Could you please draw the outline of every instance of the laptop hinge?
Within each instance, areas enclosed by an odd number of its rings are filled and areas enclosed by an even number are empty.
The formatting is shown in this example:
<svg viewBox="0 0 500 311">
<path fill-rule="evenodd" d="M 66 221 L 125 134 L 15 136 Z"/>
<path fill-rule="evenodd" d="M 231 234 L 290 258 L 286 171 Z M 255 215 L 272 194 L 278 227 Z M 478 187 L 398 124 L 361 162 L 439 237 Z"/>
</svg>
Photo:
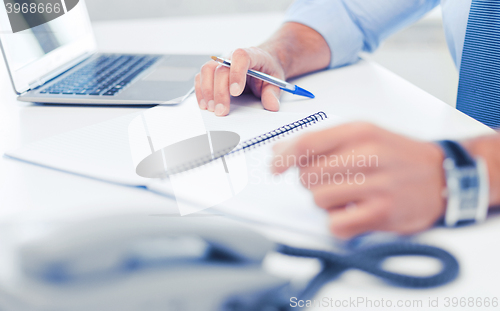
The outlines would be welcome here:
<svg viewBox="0 0 500 311">
<path fill-rule="evenodd" d="M 39 79 L 29 84 L 28 90 L 27 90 L 22 93 L 25 93 L 37 88 L 38 87 L 42 85 L 44 83 Z"/>
<path fill-rule="evenodd" d="M 44 84 L 63 73 L 71 69 L 77 65 L 84 61 L 93 55 L 93 53 L 85 53 L 79 57 L 55 70 L 44 76 L 39 78 L 36 80 L 30 83 L 28 89 L 26 90 L 21 91 L 21 94 L 31 91 Z"/>
</svg>

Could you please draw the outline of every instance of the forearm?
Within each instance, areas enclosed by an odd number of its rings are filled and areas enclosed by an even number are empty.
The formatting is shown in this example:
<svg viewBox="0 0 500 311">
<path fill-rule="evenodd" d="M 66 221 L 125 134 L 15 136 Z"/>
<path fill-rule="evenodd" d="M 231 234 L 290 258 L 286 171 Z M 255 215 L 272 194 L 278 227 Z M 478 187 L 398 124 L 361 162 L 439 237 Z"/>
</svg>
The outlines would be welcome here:
<svg viewBox="0 0 500 311">
<path fill-rule="evenodd" d="M 500 134 L 485 136 L 463 142 L 463 146 L 475 157 L 480 157 L 485 160 L 488 168 L 490 195 L 490 207 L 500 207 Z"/>
<path fill-rule="evenodd" d="M 285 73 L 285 77 L 289 78 L 326 68 L 330 63 L 331 53 L 328 45 L 324 38 L 318 32 L 307 26 L 297 23 L 291 22 L 287 22 L 269 39 L 258 47 L 262 48 L 275 57 L 281 65 Z"/>
</svg>

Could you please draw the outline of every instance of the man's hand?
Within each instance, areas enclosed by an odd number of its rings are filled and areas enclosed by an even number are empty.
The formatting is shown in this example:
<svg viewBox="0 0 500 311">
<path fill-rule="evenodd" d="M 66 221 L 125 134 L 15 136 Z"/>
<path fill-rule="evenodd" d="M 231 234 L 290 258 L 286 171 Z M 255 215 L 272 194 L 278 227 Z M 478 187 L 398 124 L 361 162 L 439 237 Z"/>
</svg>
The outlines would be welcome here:
<svg viewBox="0 0 500 311">
<path fill-rule="evenodd" d="M 331 230 L 339 238 L 350 238 L 363 233 L 373 231 L 391 231 L 403 234 L 415 233 L 431 227 L 445 212 L 445 201 L 442 194 L 446 186 L 442 165 L 443 161 L 443 154 L 440 148 L 432 143 L 416 141 L 390 132 L 367 123 L 350 123 L 315 133 L 305 134 L 293 142 L 277 144 L 274 148 L 275 154 L 273 162 L 274 173 L 282 173 L 292 166 L 299 166 L 302 184 L 310 189 L 318 206 L 329 211 Z"/>
<path fill-rule="evenodd" d="M 256 96 L 260 97 L 264 108 L 271 111 L 279 111 L 279 99 L 281 92 L 279 88 L 254 78 L 247 77 L 246 72 L 250 69 L 257 70 L 283 80 L 325 68 L 330 64 L 331 53 L 327 43 L 321 35 L 313 29 L 299 23 L 289 22 L 283 25 L 271 38 L 258 47 L 239 49 L 235 50 L 230 57 L 232 62 L 231 69 L 220 65 L 214 61 L 210 61 L 205 64 L 195 79 L 195 90 L 200 109 L 209 110 L 219 116 L 224 116 L 228 114 L 230 109 L 230 96 L 240 96 L 246 88 L 251 90 Z"/>
<path fill-rule="evenodd" d="M 260 48 L 254 47 L 255 48 L 238 49 L 233 52 L 231 57 L 232 63 L 230 68 L 221 65 L 215 61 L 210 61 L 204 64 L 200 72 L 195 79 L 195 90 L 200 109 L 207 109 L 219 116 L 224 116 L 229 113 L 230 103 L 230 95 L 235 96 L 240 96 L 247 86 L 257 97 L 261 98 L 264 108 L 271 111 L 279 111 L 279 99 L 281 90 L 276 86 L 264 82 L 247 76 L 248 69 L 252 69 L 263 72 L 283 80 L 285 78 L 284 71 L 279 61 L 268 52 Z"/>
</svg>

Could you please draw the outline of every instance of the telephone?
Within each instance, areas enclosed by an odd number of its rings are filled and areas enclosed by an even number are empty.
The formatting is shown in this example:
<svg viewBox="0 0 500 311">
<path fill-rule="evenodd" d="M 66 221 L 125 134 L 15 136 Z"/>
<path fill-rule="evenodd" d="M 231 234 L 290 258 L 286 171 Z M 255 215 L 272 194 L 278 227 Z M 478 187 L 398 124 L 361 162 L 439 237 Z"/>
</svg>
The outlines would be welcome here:
<svg viewBox="0 0 500 311">
<path fill-rule="evenodd" d="M 232 310 L 239 297 L 255 296 L 256 304 L 261 294 L 286 290 L 289 281 L 270 275 L 262 269 L 262 260 L 276 245 L 255 232 L 222 217 L 208 214 L 194 216 L 115 216 L 91 220 L 67 226 L 23 245 L 19 253 L 21 268 L 28 283 L 44 293 L 29 310 L 166 310 Z M 29 293 L 27 298 L 32 299 L 35 294 Z"/>
<path fill-rule="evenodd" d="M 25 303 L 26 307 L 12 310 L 160 310 L 164 311 L 203 310 L 243 311 L 264 310 L 290 310 L 290 297 L 312 298 L 322 286 L 349 268 L 359 269 L 384 279 L 394 285 L 417 288 L 439 286 L 454 280 L 458 273 L 458 263 L 452 255 L 439 248 L 408 243 L 384 244 L 366 247 L 348 253 L 340 254 L 324 251 L 297 248 L 274 243 L 257 233 L 233 221 L 213 214 L 206 213 L 180 217 L 175 215 L 161 216 L 147 216 L 125 215 L 88 220 L 51 230 L 46 235 L 38 235 L 19 246 L 18 257 L 22 276 L 16 299 Z M 323 265 L 322 271 L 304 288 L 297 294 L 287 280 L 271 275 L 262 268 L 262 259 L 271 252 L 278 252 L 286 255 L 319 259 Z M 421 277 L 401 274 L 383 270 L 380 265 L 387 257 L 411 255 L 432 257 L 441 261 L 443 269 L 435 275 Z"/>
</svg>

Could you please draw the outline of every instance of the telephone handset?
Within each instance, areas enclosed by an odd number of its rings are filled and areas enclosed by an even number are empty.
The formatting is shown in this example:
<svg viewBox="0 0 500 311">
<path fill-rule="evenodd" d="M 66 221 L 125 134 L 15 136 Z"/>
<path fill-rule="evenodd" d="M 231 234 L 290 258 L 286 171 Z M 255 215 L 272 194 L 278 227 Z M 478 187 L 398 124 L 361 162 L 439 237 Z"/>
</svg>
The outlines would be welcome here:
<svg viewBox="0 0 500 311">
<path fill-rule="evenodd" d="M 111 261 L 115 260 L 114 264 L 123 267 L 134 262 L 138 265 L 149 260 L 160 259 L 166 262 L 175 262 L 186 259 L 201 261 L 217 261 L 260 264 L 266 254 L 274 249 L 274 244 L 259 234 L 216 215 L 201 214 L 205 216 L 180 217 L 176 215 L 168 216 L 116 216 L 92 220 L 70 225 L 50 235 L 25 245 L 21 251 L 23 268 L 30 274 L 57 282 L 67 282 L 88 277 L 94 273 L 102 273 L 110 267 Z M 56 270 L 46 269 L 54 262 L 60 263 Z M 87 269 L 81 269 L 90 261 L 94 263 Z M 98 264 L 102 258 L 102 267 Z"/>
<path fill-rule="evenodd" d="M 84 221 L 57 229 L 44 236 L 38 237 L 22 245 L 18 255 L 25 282 L 34 291 L 25 290 L 21 291 L 27 301 L 40 292 L 45 293 L 37 298 L 36 305 L 29 305 L 29 310 L 187 310 L 232 310 L 236 300 L 252 298 L 247 304 L 250 311 L 262 300 L 260 296 L 287 291 L 289 281 L 269 274 L 262 267 L 262 261 L 267 254 L 275 249 L 276 245 L 261 235 L 221 216 L 208 214 L 197 214 L 190 216 L 116 216 Z"/>
</svg>

